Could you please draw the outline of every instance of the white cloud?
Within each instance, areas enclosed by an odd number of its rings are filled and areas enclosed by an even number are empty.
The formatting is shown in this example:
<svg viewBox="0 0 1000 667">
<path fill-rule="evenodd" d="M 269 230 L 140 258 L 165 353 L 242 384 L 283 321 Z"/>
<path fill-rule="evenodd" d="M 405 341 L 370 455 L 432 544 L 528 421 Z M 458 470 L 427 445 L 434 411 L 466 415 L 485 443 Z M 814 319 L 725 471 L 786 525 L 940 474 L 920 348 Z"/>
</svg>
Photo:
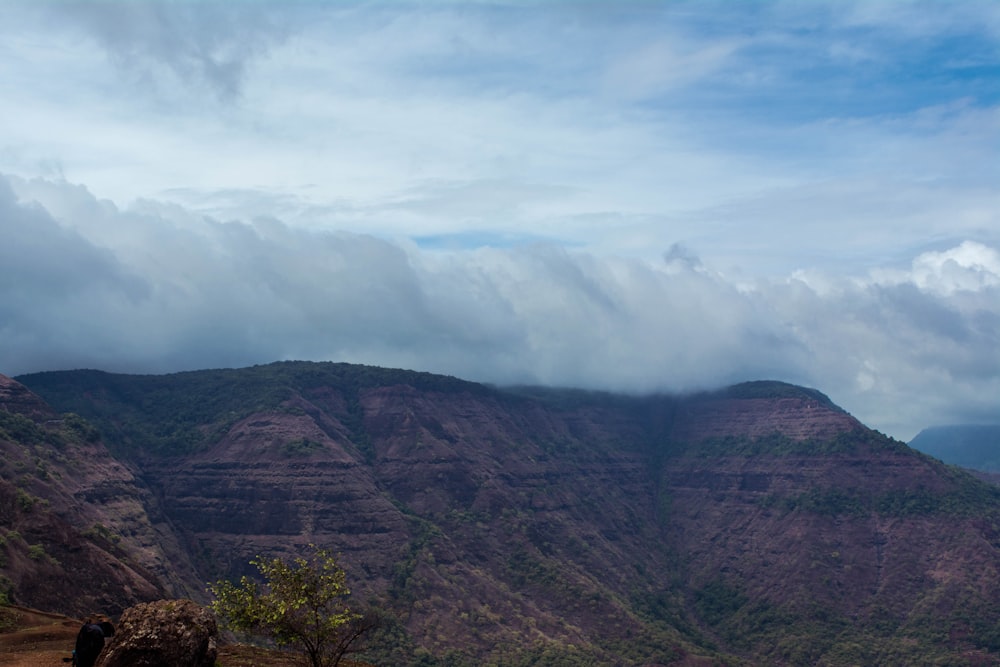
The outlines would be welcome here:
<svg viewBox="0 0 1000 667">
<path fill-rule="evenodd" d="M 0 225 L 8 233 L 0 292 L 0 370 L 11 372 L 81 365 L 154 370 L 251 363 L 291 357 L 339 359 L 422 368 L 499 381 L 541 381 L 625 389 L 686 388 L 770 375 L 815 385 L 876 426 L 904 435 L 920 421 L 996 414 L 998 194 L 996 44 L 999 11 L 989 3 L 704 3 L 335 3 L 38 3 L 16 0 L 0 5 L 0 168 L 16 195 L 0 199 Z"/>
<path fill-rule="evenodd" d="M 985 288 L 1000 286 L 1000 253 L 995 249 L 979 243 L 966 241 L 957 247 L 940 252 L 927 252 L 913 260 L 913 282 L 921 289 L 947 295 L 959 290 L 968 291 L 979 291 Z"/>
<path fill-rule="evenodd" d="M 920 95 L 888 112 L 861 103 L 885 90 L 906 99 L 909 90 L 891 78 L 872 79 L 865 97 L 839 85 L 867 72 L 844 63 L 829 65 L 824 54 L 850 37 L 859 21 L 888 36 L 908 30 L 887 20 L 854 16 L 861 10 L 817 3 L 807 8 L 775 2 L 742 9 L 697 4 L 528 8 L 516 3 L 474 7 L 412 4 L 391 8 L 355 4 L 233 7 L 216 3 L 97 3 L 49 4 L 27 17 L 29 4 L 13 3 L 7 17 L 5 58 L 0 59 L 0 92 L 8 102 L 0 112 L 0 171 L 27 176 L 61 174 L 121 203 L 144 197 L 171 199 L 222 219 L 274 215 L 293 225 L 412 237 L 472 232 L 541 236 L 599 252 L 627 252 L 653 258 L 676 241 L 688 242 L 709 258 L 728 241 L 738 247 L 762 240 L 785 256 L 793 256 L 767 237 L 824 237 L 823 248 L 846 254 L 854 248 L 828 242 L 858 237 L 829 230 L 845 223 L 874 230 L 852 201 L 863 183 L 869 204 L 899 208 L 923 189 L 940 194 L 941 207 L 955 207 L 953 236 L 990 242 L 996 208 L 972 187 L 992 187 L 997 171 L 988 148 L 998 118 L 981 81 L 971 78 L 946 98 Z M 924 237 L 927 216 L 902 216 L 882 223 L 907 249 Z M 815 190 L 834 194 L 816 208 L 824 219 L 801 235 L 803 216 L 787 213 Z M 766 230 L 741 223 L 740 208 L 766 201 Z M 971 20 L 943 20 L 964 13 L 937 8 L 946 36 L 974 29 Z M 891 56 L 873 35 L 857 48 L 877 49 L 880 60 Z M 608 95 L 607 85 L 619 85 L 635 94 Z M 833 75 L 834 84 L 814 79 L 813 70 Z M 962 202 L 981 200 L 978 213 Z M 754 271 L 752 256 L 738 264 Z"/>
<path fill-rule="evenodd" d="M 1000 380 L 1000 306 L 996 248 L 971 242 L 917 256 L 909 273 L 875 272 L 846 279 L 819 273 L 813 280 L 730 282 L 681 245 L 656 262 L 574 252 L 549 244 L 428 252 L 408 241 L 393 242 L 364 235 L 298 229 L 272 218 L 222 223 L 177 206 L 146 200 L 123 210 L 67 182 L 9 180 L 14 191 L 0 201 L 4 237 L 0 369 L 7 374 L 79 366 L 141 372 L 258 363 L 287 358 L 327 359 L 409 367 L 499 383 L 528 382 L 634 391 L 695 389 L 748 379 L 778 378 L 816 386 L 873 426 L 907 438 L 932 421 L 983 419 L 996 405 Z"/>
</svg>

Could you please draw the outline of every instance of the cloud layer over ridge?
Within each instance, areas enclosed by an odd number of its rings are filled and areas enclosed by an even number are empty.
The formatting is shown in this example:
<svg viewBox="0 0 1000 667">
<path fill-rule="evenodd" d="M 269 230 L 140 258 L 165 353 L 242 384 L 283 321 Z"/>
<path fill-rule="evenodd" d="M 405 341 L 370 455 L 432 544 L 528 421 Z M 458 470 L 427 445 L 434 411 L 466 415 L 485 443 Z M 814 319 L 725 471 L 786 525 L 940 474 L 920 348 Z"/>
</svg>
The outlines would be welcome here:
<svg viewBox="0 0 1000 667">
<path fill-rule="evenodd" d="M 750 379 L 777 378 L 819 387 L 866 422 L 909 438 L 927 418 L 986 420 L 999 394 L 1000 250 L 973 241 L 919 255 L 904 269 L 873 268 L 864 274 L 844 278 L 816 273 L 736 283 L 704 266 L 696 256 L 675 247 L 658 260 L 598 256 L 545 243 L 439 252 L 363 234 L 296 229 L 274 218 L 222 223 L 173 205 L 144 201 L 124 210 L 68 183 L 6 178 L 0 182 L 0 264 L 13 279 L 0 283 L 0 367 L 7 375 L 46 369 L 89 367 L 130 372 L 153 372 L 262 363 L 280 359 L 338 360 L 428 370 L 493 383 L 537 383 L 631 391 L 690 390 Z"/>
<path fill-rule="evenodd" d="M 0 347 L 0 373 L 89 366 L 144 373 L 289 359 L 331 359 L 424 369 L 492 382 L 534 382 L 636 391 L 693 389 L 766 376 L 815 386 L 869 424 L 902 438 L 934 423 L 995 421 L 1000 413 L 1000 266 L 1000 52 L 1000 4 L 911 0 L 592 2 L 223 2 L 219 0 L 11 0 L 0 4 Z"/>
</svg>

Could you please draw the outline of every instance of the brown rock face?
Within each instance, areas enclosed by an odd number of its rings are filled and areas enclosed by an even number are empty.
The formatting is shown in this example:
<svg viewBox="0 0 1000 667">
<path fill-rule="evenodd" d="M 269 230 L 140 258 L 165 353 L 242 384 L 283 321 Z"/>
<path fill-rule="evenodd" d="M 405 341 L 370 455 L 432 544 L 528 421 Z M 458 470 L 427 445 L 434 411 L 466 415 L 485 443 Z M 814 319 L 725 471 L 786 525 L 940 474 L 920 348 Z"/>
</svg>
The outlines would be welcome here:
<svg viewBox="0 0 1000 667">
<path fill-rule="evenodd" d="M 820 440 L 832 438 L 841 433 L 861 428 L 861 424 L 849 414 L 835 410 L 813 398 L 805 397 L 783 398 L 746 398 L 740 399 L 719 397 L 686 402 L 678 410 L 671 434 L 674 439 L 689 442 L 695 442 L 711 438 L 732 437 L 763 437 L 777 433 L 796 440 L 816 439 Z"/>
<path fill-rule="evenodd" d="M 5 592 L 13 602 L 83 616 L 97 612 L 113 615 L 138 601 L 163 597 L 167 557 L 146 510 L 148 495 L 127 465 L 112 457 L 93 428 L 78 418 L 63 418 L 24 386 L 0 375 L 0 538 L 0 561 Z"/>
<path fill-rule="evenodd" d="M 137 605 L 128 609 L 123 613 L 115 634 L 108 642 L 97 663 L 97 667 L 214 667 L 217 654 L 218 631 L 215 618 L 209 611 L 190 600 L 163 600 L 155 602 Z"/>
<path fill-rule="evenodd" d="M 139 494 L 157 536 L 159 553 L 178 554 L 169 585 L 204 590 L 204 582 L 253 574 L 251 558 L 296 555 L 311 542 L 338 554 L 357 601 L 371 600 L 391 614 L 409 645 L 462 664 L 695 664 L 704 656 L 729 664 L 794 665 L 830 664 L 993 664 L 1000 642 L 992 621 L 1000 612 L 1000 499 L 991 488 L 864 427 L 817 392 L 779 383 L 752 383 L 704 395 L 632 397 L 539 390 L 502 391 L 438 376 L 332 364 L 287 363 L 249 369 L 147 377 L 51 373 L 23 379 L 59 408 L 95 418 L 145 492 Z M 418 653 L 393 654 L 375 664 L 417 665 Z M 88 498 L 105 488 L 92 479 Z"/>
</svg>

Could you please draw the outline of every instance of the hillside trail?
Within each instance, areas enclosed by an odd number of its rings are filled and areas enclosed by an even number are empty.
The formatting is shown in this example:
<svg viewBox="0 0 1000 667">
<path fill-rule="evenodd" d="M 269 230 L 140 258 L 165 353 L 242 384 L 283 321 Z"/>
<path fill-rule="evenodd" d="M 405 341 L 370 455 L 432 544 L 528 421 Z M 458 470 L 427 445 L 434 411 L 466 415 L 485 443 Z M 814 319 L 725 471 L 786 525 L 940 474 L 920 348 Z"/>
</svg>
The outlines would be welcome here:
<svg viewBox="0 0 1000 667">
<path fill-rule="evenodd" d="M 37 651 L 32 649 L 28 652 L 4 654 L 0 654 L 0 666 L 7 667 L 53 667 L 57 665 L 67 665 L 70 663 L 64 663 L 63 658 L 69 657 L 70 653 L 65 650 L 48 651 L 42 650 Z"/>
<path fill-rule="evenodd" d="M 61 660 L 70 656 L 82 621 L 64 616 L 13 606 L 4 607 L 3 629 L 0 633 L 0 667 L 51 667 L 64 664 Z"/>
</svg>

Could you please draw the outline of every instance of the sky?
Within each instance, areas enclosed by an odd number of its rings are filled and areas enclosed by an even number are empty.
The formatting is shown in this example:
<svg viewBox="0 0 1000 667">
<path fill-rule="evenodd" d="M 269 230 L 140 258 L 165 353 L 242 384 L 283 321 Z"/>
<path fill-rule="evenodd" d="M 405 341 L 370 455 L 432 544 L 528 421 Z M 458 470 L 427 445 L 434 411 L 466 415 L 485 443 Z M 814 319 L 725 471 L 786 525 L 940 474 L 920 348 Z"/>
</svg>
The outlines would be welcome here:
<svg viewBox="0 0 1000 667">
<path fill-rule="evenodd" d="M 747 380 L 776 379 L 817 388 L 871 427 L 905 441 L 930 425 L 1000 422 L 1000 5 L 990 1 L 514 1 L 427 2 L 4 0 L 0 13 L 0 374 L 79 368 L 141 373 L 244 366 L 286 359 L 333 360 L 430 371 L 493 384 L 542 384 L 639 393 L 696 391 Z"/>
</svg>

